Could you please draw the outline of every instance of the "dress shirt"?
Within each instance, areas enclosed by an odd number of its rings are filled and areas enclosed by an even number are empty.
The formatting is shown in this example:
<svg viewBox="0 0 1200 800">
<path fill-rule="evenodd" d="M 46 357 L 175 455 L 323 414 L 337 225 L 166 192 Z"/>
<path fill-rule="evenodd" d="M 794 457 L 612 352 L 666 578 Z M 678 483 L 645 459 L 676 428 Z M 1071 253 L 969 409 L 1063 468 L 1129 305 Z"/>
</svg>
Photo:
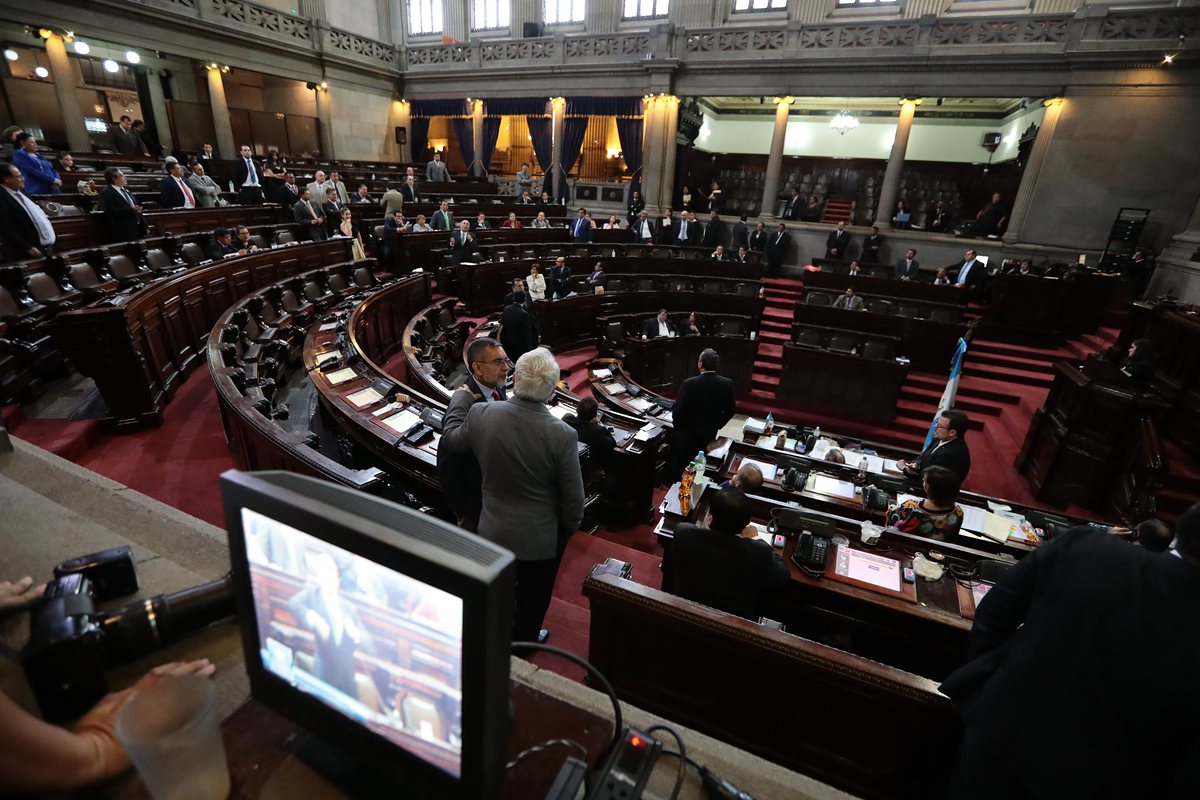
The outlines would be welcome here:
<svg viewBox="0 0 1200 800">
<path fill-rule="evenodd" d="M 4 187 L 26 211 L 33 222 L 38 232 L 39 244 L 45 246 L 53 245 L 57 239 L 54 229 L 44 211 L 35 203 L 21 192 L 16 192 Z"/>
<path fill-rule="evenodd" d="M 687 228 L 688 222 L 689 221 L 685 220 L 681 222 L 679 231 L 677 237 L 678 240 L 683 241 L 688 241 Z"/>
<path fill-rule="evenodd" d="M 242 186 L 259 186 L 259 178 L 252 158 L 246 158 L 247 176 Z"/>
<path fill-rule="evenodd" d="M 583 225 L 589 224 L 586 219 L 582 218 L 577 218 L 574 225 L 573 230 L 573 234 L 575 237 L 579 237 Z"/>
<path fill-rule="evenodd" d="M 644 240 L 649 240 L 653 238 L 653 234 L 649 220 L 639 221 L 640 229 L 640 238 Z"/>
<path fill-rule="evenodd" d="M 667 323 L 662 321 L 658 321 L 658 336 L 663 337 L 674 337 L 674 332 L 669 327 Z"/>
<path fill-rule="evenodd" d="M 173 180 L 179 185 L 184 197 L 184 208 L 195 208 L 196 205 L 194 196 L 191 190 L 183 179 L 178 177 L 172 176 Z"/>
<path fill-rule="evenodd" d="M 956 280 L 956 282 L 960 284 L 964 283 L 967 277 L 976 264 L 976 260 L 966 261 L 959 271 Z"/>
</svg>

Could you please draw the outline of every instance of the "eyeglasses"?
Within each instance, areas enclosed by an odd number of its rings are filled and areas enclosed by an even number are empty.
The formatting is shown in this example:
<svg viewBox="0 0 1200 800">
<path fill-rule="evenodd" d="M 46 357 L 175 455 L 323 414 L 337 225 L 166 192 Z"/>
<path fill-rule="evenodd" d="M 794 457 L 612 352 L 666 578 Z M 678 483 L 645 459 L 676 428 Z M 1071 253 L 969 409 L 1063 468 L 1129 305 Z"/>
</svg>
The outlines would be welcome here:
<svg viewBox="0 0 1200 800">
<path fill-rule="evenodd" d="M 506 358 L 497 358 L 497 359 L 478 361 L 471 362 L 474 364 L 489 364 L 497 366 L 507 365 L 511 362 Z"/>
</svg>

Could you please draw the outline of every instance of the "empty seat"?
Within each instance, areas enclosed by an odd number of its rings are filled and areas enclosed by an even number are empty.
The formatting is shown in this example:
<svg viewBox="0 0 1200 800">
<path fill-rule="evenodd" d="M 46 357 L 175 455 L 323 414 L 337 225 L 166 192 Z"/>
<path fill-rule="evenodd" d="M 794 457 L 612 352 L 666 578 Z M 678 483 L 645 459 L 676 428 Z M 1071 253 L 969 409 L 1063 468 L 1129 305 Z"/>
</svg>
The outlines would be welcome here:
<svg viewBox="0 0 1200 800">
<path fill-rule="evenodd" d="M 795 343 L 802 346 L 814 348 L 819 348 L 823 347 L 823 332 L 817 329 L 805 327 L 798 330 L 794 338 Z"/>
<path fill-rule="evenodd" d="M 734 288 L 735 294 L 739 296 L 756 296 L 759 291 L 758 285 L 750 283 L 737 283 Z"/>
<path fill-rule="evenodd" d="M 160 248 L 152 248 L 146 251 L 145 259 L 148 266 L 154 270 L 170 270 L 177 266 L 173 261 L 170 255 L 164 250 Z M 122 277 L 115 272 L 117 268 L 113 263 L 122 256 L 114 256 L 110 261 L 110 268 L 117 277 Z"/>
<path fill-rule="evenodd" d="M 805 298 L 805 304 L 817 306 L 829 306 L 832 302 L 832 298 L 828 293 L 820 292 L 809 292 Z"/>
<path fill-rule="evenodd" d="M 867 358 L 885 360 L 891 360 L 894 356 L 891 343 L 879 340 L 868 340 L 863 344 L 862 353 L 862 357 Z"/>
<path fill-rule="evenodd" d="M 857 351 L 859 344 L 859 340 L 856 334 L 837 332 L 830 335 L 828 349 L 835 352 L 850 353 Z"/>
<path fill-rule="evenodd" d="M 934 307 L 930 313 L 929 318 L 934 321 L 946 323 L 954 323 L 958 321 L 958 314 L 954 309 Z"/>
<path fill-rule="evenodd" d="M 626 291 L 625 279 L 618 276 L 609 276 L 606 291 Z"/>
<path fill-rule="evenodd" d="M 865 303 L 867 310 L 872 313 L 890 315 L 893 313 L 893 302 L 884 299 L 874 298 L 868 298 Z"/>
<path fill-rule="evenodd" d="M 366 288 L 372 286 L 375 282 L 374 276 L 370 269 L 364 266 L 356 268 L 353 275 L 355 285 L 361 288 Z"/>
<path fill-rule="evenodd" d="M 116 281 L 104 281 L 88 263 L 76 263 L 69 266 L 68 279 L 70 284 L 77 289 L 93 293 L 103 293 L 115 290 L 118 285 Z"/>
<path fill-rule="evenodd" d="M 635 291 L 654 291 L 655 288 L 653 280 L 649 278 L 637 278 L 632 289 Z"/>
<path fill-rule="evenodd" d="M 265 238 L 260 234 L 254 234 L 249 237 L 250 242 L 261 249 L 266 249 L 268 245 Z"/>
<path fill-rule="evenodd" d="M 328 291 L 337 294 L 343 294 L 349 291 L 350 285 L 343 274 L 338 271 L 333 271 L 328 277 L 326 284 Z"/>
<path fill-rule="evenodd" d="M 44 305 L 68 305 L 81 299 L 79 293 L 75 291 L 64 291 L 54 280 L 51 276 L 44 272 L 37 272 L 29 275 L 28 288 L 30 296 L 38 303 Z"/>
<path fill-rule="evenodd" d="M 693 290 L 693 283 L 690 279 L 674 278 L 668 282 L 668 291 L 675 293 L 691 293 Z"/>
<path fill-rule="evenodd" d="M 721 321 L 718 327 L 718 335 L 739 336 L 744 335 L 743 324 L 740 320 L 734 320 L 726 319 Z"/>
<path fill-rule="evenodd" d="M 180 252 L 182 258 L 188 264 L 192 266 L 206 259 L 204 253 L 199 244 L 193 242 L 189 242 L 182 245 Z"/>
<path fill-rule="evenodd" d="M 296 241 L 293 233 L 289 230 L 281 230 L 276 232 L 274 239 L 275 243 L 281 245 L 290 243 Z"/>
<path fill-rule="evenodd" d="M 898 302 L 894 304 L 894 315 L 912 319 L 919 318 L 918 307 L 910 303 Z"/>
<path fill-rule="evenodd" d="M 437 326 L 443 330 L 450 328 L 455 324 L 455 319 L 452 307 L 448 305 L 444 305 L 439 310 L 437 318 Z"/>
<path fill-rule="evenodd" d="M 706 280 L 701 282 L 697 290 L 702 293 L 711 293 L 709 294 L 721 293 L 724 284 L 720 281 L 712 280 Z"/>
</svg>

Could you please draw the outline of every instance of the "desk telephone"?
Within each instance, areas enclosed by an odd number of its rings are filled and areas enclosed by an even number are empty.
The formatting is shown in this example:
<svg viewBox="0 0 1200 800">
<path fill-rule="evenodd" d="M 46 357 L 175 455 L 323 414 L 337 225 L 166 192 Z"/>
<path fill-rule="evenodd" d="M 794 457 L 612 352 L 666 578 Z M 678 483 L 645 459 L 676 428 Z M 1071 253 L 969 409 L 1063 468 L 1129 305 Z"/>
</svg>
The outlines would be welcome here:
<svg viewBox="0 0 1200 800">
<path fill-rule="evenodd" d="M 804 573 L 813 577 L 820 577 L 823 573 L 832 538 L 836 532 L 836 528 L 832 521 L 826 518 L 800 509 L 784 508 L 774 510 L 767 531 L 773 535 L 781 529 L 799 532 L 799 537 L 791 559 Z"/>
</svg>

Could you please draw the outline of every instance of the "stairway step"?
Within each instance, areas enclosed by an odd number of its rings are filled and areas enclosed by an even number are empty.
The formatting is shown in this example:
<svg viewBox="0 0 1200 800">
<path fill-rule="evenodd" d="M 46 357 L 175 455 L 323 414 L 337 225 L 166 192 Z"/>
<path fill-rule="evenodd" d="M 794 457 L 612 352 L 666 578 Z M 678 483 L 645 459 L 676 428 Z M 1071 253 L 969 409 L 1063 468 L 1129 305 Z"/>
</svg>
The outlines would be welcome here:
<svg viewBox="0 0 1200 800">
<path fill-rule="evenodd" d="M 1054 373 L 1051 361 L 1029 358 L 1019 355 L 1006 355 L 975 351 L 968 353 L 965 360 L 964 368 L 979 365 L 990 365 L 1008 367 L 1033 372 L 1043 373 L 1052 377 Z"/>
<path fill-rule="evenodd" d="M 778 362 L 772 361 L 756 360 L 754 363 L 754 375 L 762 374 L 771 377 L 775 377 L 782 372 L 782 364 Z"/>
<path fill-rule="evenodd" d="M 1001 366 L 985 365 L 977 366 L 965 365 L 963 371 L 964 376 L 971 376 L 1018 383 L 1023 385 L 1049 388 L 1053 382 L 1053 374 L 1045 374 Z"/>
<path fill-rule="evenodd" d="M 792 320 L 794 313 L 791 308 L 775 308 L 768 306 L 763 309 L 763 318 L 767 318 Z"/>
<path fill-rule="evenodd" d="M 960 391 L 956 397 L 955 407 L 968 412 L 982 414 L 989 416 L 1000 416 L 1003 412 L 1003 405 L 996 402 L 973 398 L 966 396 Z M 935 408 L 940 401 L 942 392 L 919 387 L 905 385 L 901 391 L 900 397 L 922 402 L 931 403 Z"/>
<path fill-rule="evenodd" d="M 769 330 L 764 330 L 760 332 L 760 340 L 764 342 L 774 343 L 781 346 L 790 341 L 790 335 Z"/>
<path fill-rule="evenodd" d="M 1044 360 L 1052 363 L 1059 360 L 1073 358 L 1074 354 L 1067 348 L 1042 348 L 1011 344 L 1003 342 L 976 339 L 971 344 L 968 351 L 968 358 L 974 353 L 985 353 L 998 355 L 1013 356 L 1035 360 Z"/>
<path fill-rule="evenodd" d="M 783 346 L 764 342 L 759 345 L 757 356 L 761 359 L 781 359 L 783 354 Z"/>
</svg>

